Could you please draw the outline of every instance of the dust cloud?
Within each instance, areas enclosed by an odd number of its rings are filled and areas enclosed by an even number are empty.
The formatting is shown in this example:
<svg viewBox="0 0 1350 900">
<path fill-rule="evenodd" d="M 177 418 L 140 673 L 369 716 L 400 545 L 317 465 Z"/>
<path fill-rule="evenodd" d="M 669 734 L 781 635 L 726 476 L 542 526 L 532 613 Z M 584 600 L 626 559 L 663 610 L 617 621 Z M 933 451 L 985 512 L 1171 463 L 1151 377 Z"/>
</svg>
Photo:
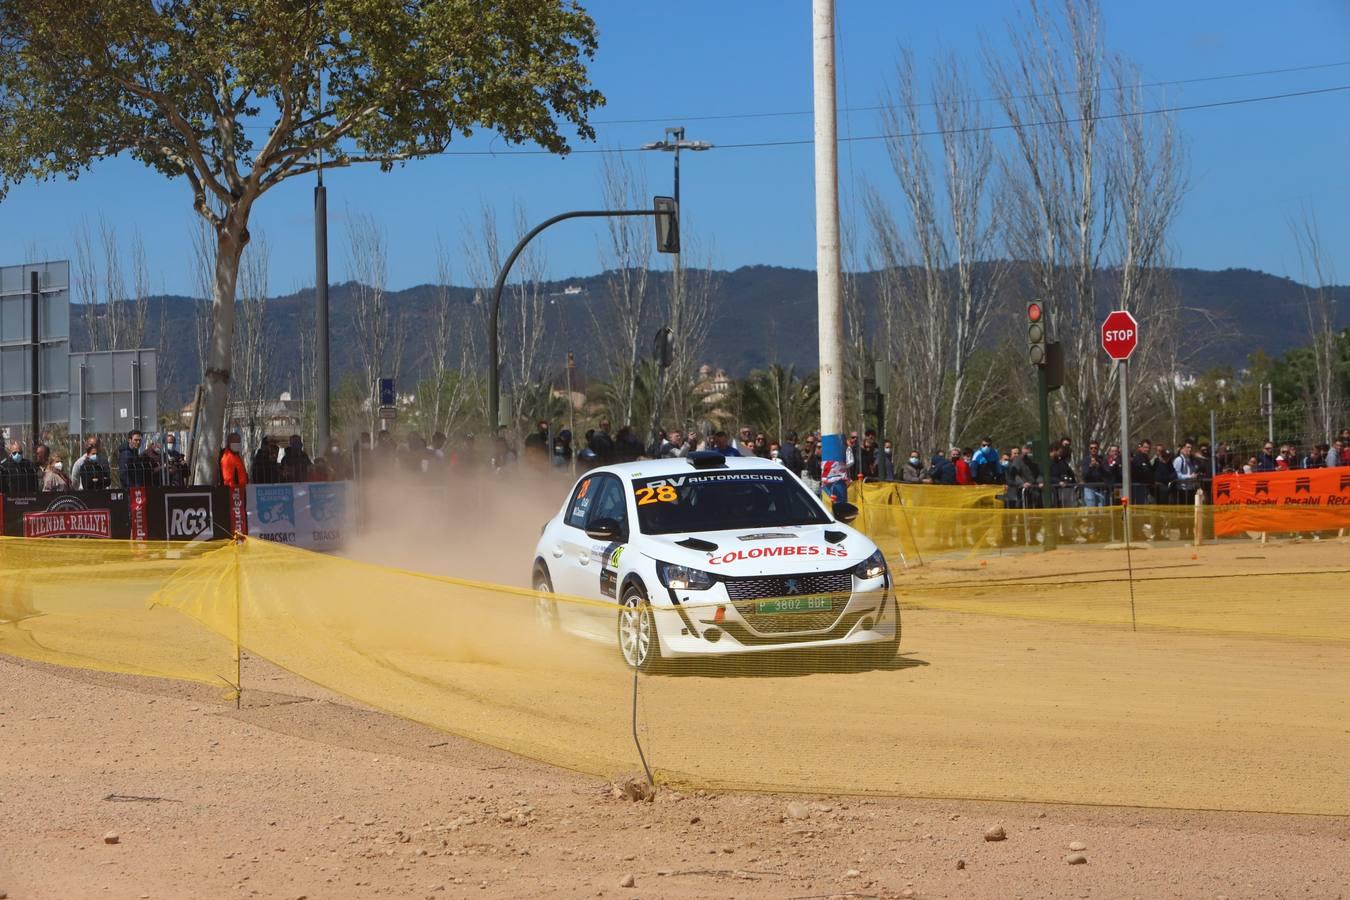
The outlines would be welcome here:
<svg viewBox="0 0 1350 900">
<path fill-rule="evenodd" d="M 452 716 L 437 716 L 436 724 L 474 720 L 482 724 L 477 736 L 502 746 L 517 746 L 538 722 L 521 720 L 508 727 L 500 706 L 530 708 L 564 684 L 572 697 L 584 697 L 599 710 L 621 709 L 624 667 L 617 649 L 577 639 L 560 640 L 541 616 L 538 594 L 515 589 L 530 588 L 535 546 L 544 525 L 558 511 L 574 484 L 569 472 L 533 469 L 523 465 L 496 474 L 486 465 L 440 478 L 392 470 L 356 484 L 359 528 L 340 556 L 362 565 L 345 570 L 340 592 L 346 598 L 380 596 L 370 620 L 352 628 L 363 636 L 364 653 L 380 657 L 389 683 L 380 698 L 362 698 L 388 709 L 383 699 L 415 682 L 441 685 L 461 703 Z M 446 704 L 444 698 L 427 696 L 420 715 Z M 485 583 L 481 586 L 446 584 L 440 577 Z M 352 697 L 369 692 L 370 684 L 345 690 Z M 553 603 L 595 603 L 557 596 Z M 503 728 L 510 732 L 504 744 L 498 739 Z M 348 608 L 364 606 L 353 598 Z"/>
<path fill-rule="evenodd" d="M 446 478 L 402 472 L 384 472 L 369 480 L 355 484 L 358 498 L 358 529 L 342 555 L 358 561 L 416 572 L 528 588 L 534 549 L 544 524 L 559 510 L 573 483 L 570 473 L 534 470 L 522 465 L 497 473 L 485 464 L 473 469 L 452 471 Z"/>
</svg>

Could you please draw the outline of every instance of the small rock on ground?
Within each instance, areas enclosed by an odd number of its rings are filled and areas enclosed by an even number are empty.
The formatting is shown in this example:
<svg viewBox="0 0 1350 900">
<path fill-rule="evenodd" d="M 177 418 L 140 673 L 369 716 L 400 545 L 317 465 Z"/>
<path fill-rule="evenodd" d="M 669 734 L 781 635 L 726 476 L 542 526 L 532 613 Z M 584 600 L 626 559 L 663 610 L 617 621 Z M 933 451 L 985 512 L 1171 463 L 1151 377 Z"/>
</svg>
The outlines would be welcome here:
<svg viewBox="0 0 1350 900">
<path fill-rule="evenodd" d="M 1065 856 L 1065 862 L 1071 865 L 1080 865 L 1088 863 L 1085 855 L 1081 853 L 1073 853 Z"/>
<path fill-rule="evenodd" d="M 633 888 L 636 884 L 636 880 L 634 875 L 630 873 L 623 876 L 619 883 L 619 887 L 624 888 Z"/>
<path fill-rule="evenodd" d="M 115 832 L 106 832 L 103 838 L 104 843 L 111 845 L 118 844 L 120 841 L 120 836 Z"/>
<path fill-rule="evenodd" d="M 1001 826 L 994 826 L 985 832 L 984 837 L 985 841 L 993 842 L 1005 840 L 1007 836 L 1005 829 Z"/>
<path fill-rule="evenodd" d="M 1068 844 L 1068 849 L 1072 851 L 1083 851 L 1087 849 L 1087 845 L 1083 842 L 1079 841 L 1073 841 Z"/>
<path fill-rule="evenodd" d="M 966 863 L 964 859 L 958 859 L 956 862 L 956 870 L 964 870 L 966 867 Z"/>
<path fill-rule="evenodd" d="M 798 801 L 792 801 L 787 804 L 787 814 L 790 818 L 802 820 L 810 818 L 810 808 L 806 803 Z"/>
<path fill-rule="evenodd" d="M 653 802 L 656 793 L 654 787 L 644 779 L 630 777 L 611 785 L 610 794 L 616 799 L 626 800 L 632 802 Z"/>
</svg>

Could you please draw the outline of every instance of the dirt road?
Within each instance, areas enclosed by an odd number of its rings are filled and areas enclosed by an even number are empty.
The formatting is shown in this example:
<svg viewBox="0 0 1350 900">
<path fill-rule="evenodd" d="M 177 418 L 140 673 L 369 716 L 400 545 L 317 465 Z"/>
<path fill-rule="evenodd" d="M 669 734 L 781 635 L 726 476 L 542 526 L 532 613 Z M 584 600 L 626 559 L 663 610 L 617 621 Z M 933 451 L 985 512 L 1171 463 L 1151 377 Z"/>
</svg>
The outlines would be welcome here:
<svg viewBox="0 0 1350 900">
<path fill-rule="evenodd" d="M 1350 883 L 1350 820 L 1342 817 L 1256 815 L 1054 805 L 661 792 L 651 804 L 614 799 L 600 780 L 558 770 L 343 703 L 279 671 L 251 662 L 245 705 L 239 712 L 210 688 L 0 660 L 5 691 L 0 702 L 0 888 L 13 900 L 40 898 L 311 897 L 815 897 L 839 895 L 897 897 L 1345 897 Z M 1065 862 L 1076 842 L 1084 844 L 1085 865 Z M 988 843 L 984 832 L 1002 826 L 1008 839 Z"/>
</svg>

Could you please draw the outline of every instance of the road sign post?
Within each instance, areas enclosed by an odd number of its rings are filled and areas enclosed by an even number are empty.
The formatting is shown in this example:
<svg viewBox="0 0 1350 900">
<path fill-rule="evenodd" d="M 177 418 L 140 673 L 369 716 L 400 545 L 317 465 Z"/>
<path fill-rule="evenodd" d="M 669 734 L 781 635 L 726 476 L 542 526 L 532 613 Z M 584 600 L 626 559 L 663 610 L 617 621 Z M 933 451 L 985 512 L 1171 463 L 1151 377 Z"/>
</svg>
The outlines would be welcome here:
<svg viewBox="0 0 1350 900">
<path fill-rule="evenodd" d="M 1036 369 L 1039 428 L 1035 451 L 1037 463 L 1040 469 L 1040 504 L 1043 509 L 1053 508 L 1056 504 L 1056 487 L 1051 480 L 1049 448 L 1049 374 L 1047 370 L 1048 358 L 1048 311 L 1040 299 L 1027 303 L 1027 315 L 1029 360 Z M 1056 548 L 1056 529 L 1046 516 L 1043 549 L 1048 551 Z"/>
<path fill-rule="evenodd" d="M 397 398 L 394 379 L 389 377 L 381 377 L 378 381 L 379 409 L 380 426 L 382 431 L 390 430 L 388 423 L 396 419 L 397 413 Z"/>
<path fill-rule="evenodd" d="M 1138 324 L 1132 314 L 1124 310 L 1116 310 L 1108 315 L 1102 326 L 1101 336 L 1103 349 L 1109 357 L 1118 362 L 1119 368 L 1121 436 L 1120 441 L 1122 477 L 1122 504 L 1124 508 L 1125 540 L 1128 546 L 1130 536 L 1129 505 L 1132 500 L 1130 464 L 1132 457 L 1129 441 L 1128 378 L 1128 360 L 1138 346 Z"/>
</svg>

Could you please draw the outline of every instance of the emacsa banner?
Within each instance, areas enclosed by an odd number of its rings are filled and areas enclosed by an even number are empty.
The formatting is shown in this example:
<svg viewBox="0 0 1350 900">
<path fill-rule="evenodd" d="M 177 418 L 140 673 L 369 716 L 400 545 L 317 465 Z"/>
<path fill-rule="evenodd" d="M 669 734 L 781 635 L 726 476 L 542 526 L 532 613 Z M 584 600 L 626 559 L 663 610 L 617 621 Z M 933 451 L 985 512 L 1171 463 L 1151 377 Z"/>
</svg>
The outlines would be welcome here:
<svg viewBox="0 0 1350 900">
<path fill-rule="evenodd" d="M 342 546 L 351 525 L 348 493 L 350 486 L 348 482 L 315 482 L 295 485 L 298 508 L 303 510 L 298 527 L 301 536 L 302 546 L 317 550 L 336 549 Z"/>
<path fill-rule="evenodd" d="M 248 502 L 249 536 L 275 542 L 296 545 L 298 534 L 294 485 L 248 485 Z"/>
<path fill-rule="evenodd" d="M 344 482 L 316 482 L 299 484 L 247 486 L 249 535 L 253 537 L 315 550 L 327 550 L 340 548 L 351 525 L 351 506 L 348 500 L 349 483 Z"/>
</svg>

